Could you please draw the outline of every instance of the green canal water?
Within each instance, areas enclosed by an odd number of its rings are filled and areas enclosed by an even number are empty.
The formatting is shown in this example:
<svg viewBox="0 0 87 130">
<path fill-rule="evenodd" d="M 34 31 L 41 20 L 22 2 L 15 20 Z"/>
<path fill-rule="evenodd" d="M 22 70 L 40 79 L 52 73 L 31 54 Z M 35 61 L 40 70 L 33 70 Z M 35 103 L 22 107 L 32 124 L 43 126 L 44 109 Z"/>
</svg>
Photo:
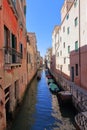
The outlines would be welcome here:
<svg viewBox="0 0 87 130">
<path fill-rule="evenodd" d="M 76 130 L 75 126 L 74 117 L 76 113 L 75 110 L 72 105 L 62 106 L 59 103 L 57 99 L 56 95 L 51 94 L 51 92 L 49 90 L 44 70 L 41 73 L 42 76 L 40 81 L 37 81 L 36 76 L 34 79 L 30 85 L 29 85 L 27 90 L 21 107 L 20 110 L 16 116 L 15 120 L 14 120 L 12 125 L 11 130 Z"/>
</svg>

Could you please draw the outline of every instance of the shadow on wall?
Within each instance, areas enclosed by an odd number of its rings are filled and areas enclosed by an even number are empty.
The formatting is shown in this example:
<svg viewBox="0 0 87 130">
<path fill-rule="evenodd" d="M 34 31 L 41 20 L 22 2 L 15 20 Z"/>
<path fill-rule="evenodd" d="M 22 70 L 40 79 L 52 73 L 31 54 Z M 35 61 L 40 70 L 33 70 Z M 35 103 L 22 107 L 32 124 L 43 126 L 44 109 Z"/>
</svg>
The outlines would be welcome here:
<svg viewBox="0 0 87 130">
<path fill-rule="evenodd" d="M 70 63 L 71 73 L 71 77 L 72 81 L 76 83 L 78 85 L 82 86 L 82 87 L 87 89 L 87 59 L 86 61 L 87 57 L 87 45 L 86 45 L 84 46 L 83 46 L 79 48 L 74 51 L 73 50 L 70 54 Z"/>
</svg>

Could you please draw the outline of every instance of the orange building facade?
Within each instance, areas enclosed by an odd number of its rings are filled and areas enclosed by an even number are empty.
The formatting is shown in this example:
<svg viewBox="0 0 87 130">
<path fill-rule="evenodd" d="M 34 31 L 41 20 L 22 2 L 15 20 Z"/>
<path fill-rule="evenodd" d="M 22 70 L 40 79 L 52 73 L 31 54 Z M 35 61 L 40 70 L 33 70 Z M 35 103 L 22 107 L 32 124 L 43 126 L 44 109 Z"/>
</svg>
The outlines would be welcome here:
<svg viewBox="0 0 87 130">
<path fill-rule="evenodd" d="M 4 130 L 6 127 L 7 122 L 8 120 L 13 118 L 14 116 L 14 114 L 13 114 L 16 107 L 20 102 L 25 91 L 27 84 L 27 67 L 26 60 L 27 58 L 26 51 L 27 46 L 26 41 L 26 1 L 24 0 L 20 1 L 6 0 L 0 0 L 0 130 Z"/>
</svg>

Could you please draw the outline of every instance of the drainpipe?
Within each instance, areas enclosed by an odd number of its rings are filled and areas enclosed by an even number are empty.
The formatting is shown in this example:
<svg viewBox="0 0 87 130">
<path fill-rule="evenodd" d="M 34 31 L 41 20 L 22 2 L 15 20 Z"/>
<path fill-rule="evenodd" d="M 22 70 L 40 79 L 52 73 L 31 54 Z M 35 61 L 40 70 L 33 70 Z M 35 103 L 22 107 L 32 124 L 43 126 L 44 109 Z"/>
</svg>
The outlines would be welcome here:
<svg viewBox="0 0 87 130">
<path fill-rule="evenodd" d="M 80 87 L 81 85 L 81 47 L 80 49 L 81 45 L 81 36 L 80 38 L 81 34 L 81 25 L 80 12 L 80 0 L 79 1 L 79 68 L 80 80 Z"/>
</svg>

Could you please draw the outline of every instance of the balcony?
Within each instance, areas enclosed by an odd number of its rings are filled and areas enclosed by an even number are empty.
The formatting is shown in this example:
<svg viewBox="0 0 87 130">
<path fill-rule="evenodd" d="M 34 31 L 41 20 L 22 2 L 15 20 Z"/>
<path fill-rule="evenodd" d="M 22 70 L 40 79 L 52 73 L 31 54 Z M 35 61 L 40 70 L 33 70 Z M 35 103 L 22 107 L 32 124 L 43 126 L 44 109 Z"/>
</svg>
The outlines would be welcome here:
<svg viewBox="0 0 87 130">
<path fill-rule="evenodd" d="M 13 67 L 17 66 L 21 66 L 22 56 L 22 54 L 18 52 L 17 51 L 16 49 L 8 47 L 4 47 L 4 57 L 5 69 L 11 69 L 12 66 L 15 66 Z"/>
</svg>

